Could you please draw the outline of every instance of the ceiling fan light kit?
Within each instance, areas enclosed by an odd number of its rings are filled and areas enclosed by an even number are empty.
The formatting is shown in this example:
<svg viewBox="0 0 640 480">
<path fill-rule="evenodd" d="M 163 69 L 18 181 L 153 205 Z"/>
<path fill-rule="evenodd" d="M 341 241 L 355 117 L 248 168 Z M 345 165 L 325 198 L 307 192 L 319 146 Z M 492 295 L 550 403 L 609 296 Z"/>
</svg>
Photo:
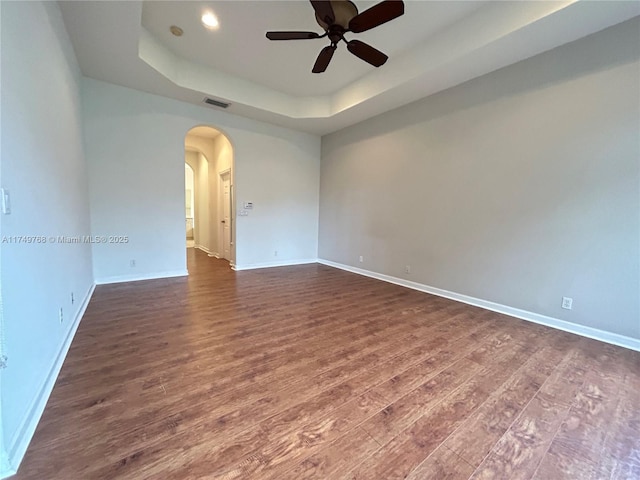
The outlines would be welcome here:
<svg viewBox="0 0 640 480">
<path fill-rule="evenodd" d="M 358 15 L 358 10 L 356 5 L 351 1 L 346 0 L 344 1 L 322 2 L 310 2 L 313 4 L 326 3 L 330 3 L 332 8 L 332 14 L 334 18 L 333 22 L 330 21 L 331 13 L 329 14 L 328 18 L 324 19 L 319 16 L 316 9 L 316 22 L 326 31 L 328 30 L 332 23 L 341 27 L 346 31 L 349 27 L 349 23 L 351 19 Z"/>
<path fill-rule="evenodd" d="M 331 43 L 322 49 L 316 60 L 312 70 L 313 73 L 321 73 L 325 71 L 329 64 L 339 42 L 343 40 L 347 45 L 347 50 L 354 55 L 375 67 L 379 67 L 387 61 L 388 56 L 371 46 L 359 40 L 346 40 L 343 35 L 348 32 L 360 33 L 379 26 L 404 14 L 404 3 L 399 0 L 385 0 L 359 14 L 354 2 L 347 0 L 310 0 L 315 13 L 316 22 L 324 31 L 323 35 L 313 32 L 290 31 L 276 32 L 267 32 L 266 37 L 271 40 L 295 40 L 312 39 L 328 37 Z"/>
</svg>

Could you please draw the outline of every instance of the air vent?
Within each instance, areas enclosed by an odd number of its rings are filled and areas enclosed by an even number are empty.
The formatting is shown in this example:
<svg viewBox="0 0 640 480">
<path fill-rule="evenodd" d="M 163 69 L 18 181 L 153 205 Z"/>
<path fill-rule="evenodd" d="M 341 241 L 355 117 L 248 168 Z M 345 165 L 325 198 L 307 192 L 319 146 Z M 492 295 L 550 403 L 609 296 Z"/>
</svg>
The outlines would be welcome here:
<svg viewBox="0 0 640 480">
<path fill-rule="evenodd" d="M 204 102 L 211 105 L 222 108 L 227 109 L 230 105 L 230 103 L 228 103 L 218 100 L 210 98 L 205 98 Z"/>
</svg>

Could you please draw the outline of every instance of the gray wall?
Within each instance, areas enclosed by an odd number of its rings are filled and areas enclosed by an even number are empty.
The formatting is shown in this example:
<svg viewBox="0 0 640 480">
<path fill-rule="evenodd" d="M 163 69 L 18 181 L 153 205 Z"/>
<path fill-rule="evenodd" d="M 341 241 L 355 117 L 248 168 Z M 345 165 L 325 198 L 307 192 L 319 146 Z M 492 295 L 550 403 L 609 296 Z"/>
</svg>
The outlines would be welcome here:
<svg viewBox="0 0 640 480">
<path fill-rule="evenodd" d="M 233 145 L 235 198 L 236 207 L 246 201 L 255 203 L 249 215 L 236 218 L 236 267 L 243 268 L 261 266 L 270 262 L 291 262 L 317 259 L 320 151 L 320 137 L 264 123 L 210 108 L 188 104 L 84 77 L 83 82 L 83 119 L 91 208 L 91 230 L 94 235 L 127 235 L 130 241 L 125 244 L 102 244 L 93 246 L 94 275 L 97 282 L 123 281 L 144 276 L 161 277 L 184 272 L 186 266 L 184 224 L 184 161 L 185 135 L 195 126 L 207 125 L 223 131 Z M 130 259 L 136 259 L 136 267 L 130 267 Z"/>
<path fill-rule="evenodd" d="M 88 192 L 81 124 L 80 72 L 56 2 L 2 2 L 2 87 L 1 106 L 3 119 L 1 139 L 2 163 L 2 186 L 11 192 L 11 215 L 1 215 L 2 236 L 42 236 L 46 241 L 30 243 L 3 242 L 1 246 L 2 262 L 2 293 L 6 331 L 6 349 L 8 368 L 2 371 L 1 397 L 5 445 L 12 460 L 12 468 L 16 468 L 43 408 L 47 381 L 51 386 L 61 362 L 59 357 L 93 283 L 90 244 L 60 244 L 48 238 L 60 236 L 90 235 Z M 58 318 L 62 307 L 63 321 Z"/>
<path fill-rule="evenodd" d="M 640 338 L 639 271 L 640 46 L 638 18 L 322 138 L 319 257 L 325 259 L 635 338 Z M 574 298 L 573 311 L 560 309 L 562 295 Z M 411 274 L 404 273 L 405 265 L 411 265 Z"/>
</svg>

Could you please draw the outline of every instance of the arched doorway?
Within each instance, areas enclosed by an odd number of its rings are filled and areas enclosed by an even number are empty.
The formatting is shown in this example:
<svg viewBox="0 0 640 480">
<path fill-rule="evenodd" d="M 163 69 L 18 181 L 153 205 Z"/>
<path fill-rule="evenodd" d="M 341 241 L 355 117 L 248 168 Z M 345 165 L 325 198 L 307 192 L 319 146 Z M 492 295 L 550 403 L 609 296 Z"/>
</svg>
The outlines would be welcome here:
<svg viewBox="0 0 640 480">
<path fill-rule="evenodd" d="M 194 195 L 192 212 L 194 213 L 194 246 L 213 257 L 228 260 L 232 268 L 235 263 L 235 224 L 233 200 L 234 185 L 233 164 L 233 148 L 227 136 L 216 128 L 208 126 L 196 126 L 187 132 L 185 139 L 185 161 L 194 171 Z M 185 194 L 185 213 L 187 203 Z"/>
</svg>

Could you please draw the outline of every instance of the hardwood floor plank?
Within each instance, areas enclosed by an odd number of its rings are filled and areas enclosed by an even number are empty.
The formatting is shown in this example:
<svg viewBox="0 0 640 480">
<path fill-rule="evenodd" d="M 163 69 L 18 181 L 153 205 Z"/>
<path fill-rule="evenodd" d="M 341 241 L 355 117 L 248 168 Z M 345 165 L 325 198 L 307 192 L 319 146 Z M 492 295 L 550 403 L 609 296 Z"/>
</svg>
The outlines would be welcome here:
<svg viewBox="0 0 640 480">
<path fill-rule="evenodd" d="M 598 455 L 602 450 L 606 432 L 602 429 L 581 421 L 580 417 L 571 412 L 563 422 L 557 434 L 532 477 L 541 480 L 552 478 L 573 478 L 598 480 L 600 477 L 598 471 L 599 467 L 597 461 Z"/>
<path fill-rule="evenodd" d="M 640 417 L 640 354 L 441 298 L 316 264 L 239 272 L 230 271 L 228 263 L 192 249 L 188 250 L 189 277 L 99 286 L 90 302 L 38 428 L 15 480 L 184 480 L 208 478 L 279 479 L 315 478 L 319 479 L 466 478 L 488 472 L 506 479 L 515 470 L 524 478 L 635 478 L 640 470 Z"/>
<path fill-rule="evenodd" d="M 154 391 L 151 398 L 140 398 L 147 412 L 147 416 L 151 419 L 155 418 L 159 415 L 171 413 L 171 406 L 181 409 L 185 400 L 189 401 L 190 404 L 197 403 L 196 399 L 201 397 L 205 401 L 209 401 L 218 396 L 222 404 L 229 404 L 240 399 L 247 401 L 251 399 L 251 395 L 258 396 L 259 400 L 260 390 L 255 387 L 260 383 L 256 373 L 250 377 L 233 383 L 234 388 L 229 395 L 220 397 L 225 391 L 220 389 L 212 393 L 212 386 L 206 384 L 202 387 L 204 390 L 196 389 L 192 389 L 188 397 L 185 397 L 179 390 L 174 404 L 168 404 L 164 398 L 157 396 L 158 390 Z M 354 355 L 349 355 L 349 351 L 358 355 L 362 355 L 370 351 L 364 348 L 359 348 L 357 341 L 345 349 L 333 353 L 339 353 L 332 358 L 338 359 L 341 364 L 345 364 L 352 368 L 357 365 Z M 297 357 L 293 355 L 289 357 L 288 367 L 298 366 L 301 371 L 308 371 L 310 361 L 314 358 L 308 351 L 306 356 Z M 53 423 L 50 429 L 55 438 L 60 438 L 59 424 Z M 389 334 L 388 339 L 399 343 L 403 341 L 403 337 L 395 338 Z M 372 358 L 367 359 L 366 365 L 371 366 L 378 357 Z M 157 410 L 148 411 L 149 407 L 155 405 L 154 400 L 157 400 L 158 404 Z M 270 373 L 273 374 L 273 370 L 274 364 L 270 364 L 271 369 Z M 124 413 L 118 412 L 121 421 Z M 100 402 L 103 407 L 109 406 L 104 402 Z M 321 345 L 317 347 L 319 351 L 325 345 Z M 385 342 L 380 342 L 376 345 L 379 347 Z M 332 364 L 325 364 L 324 367 L 330 367 Z M 271 375 L 264 380 L 266 381 L 271 379 Z M 137 418 L 139 419 L 139 411 L 136 411 Z M 371 337 L 365 337 L 371 343 Z M 320 372 L 321 365 L 317 365 Z M 245 390 L 239 387 L 246 386 Z M 294 376 L 298 373 L 294 371 Z M 227 384 L 231 381 L 227 379 Z M 89 405 L 93 406 L 95 404 L 91 403 Z M 300 361 L 295 362 L 296 358 Z M 160 387 L 160 381 L 157 386 Z M 228 371 L 226 374 L 231 375 Z M 286 383 L 290 383 L 289 379 Z M 219 385 L 215 386 L 219 389 Z M 194 395 L 198 395 L 195 399 Z M 274 385 L 272 381 L 271 386 Z"/>
<path fill-rule="evenodd" d="M 384 399 L 370 391 L 353 400 L 348 402 L 327 415 L 307 424 L 293 432 L 275 439 L 257 453 L 251 456 L 251 461 L 242 462 L 231 475 L 227 474 L 226 478 L 280 479 L 283 473 L 290 469 L 296 464 L 296 460 L 310 456 L 320 450 L 323 445 L 331 442 L 359 425 L 362 421 L 381 409 L 384 405 Z"/>
<path fill-rule="evenodd" d="M 282 480 L 305 480 L 340 479 L 345 478 L 352 469 L 381 447 L 369 434 L 360 428 L 356 427 L 323 449 L 307 458 L 298 464 L 291 470 L 282 474 Z"/>
<path fill-rule="evenodd" d="M 266 443 L 271 437 L 266 435 L 262 430 L 258 431 L 255 438 L 245 439 L 244 444 L 240 446 L 234 441 L 234 436 L 243 430 L 242 420 L 231 421 L 235 418 L 241 419 L 245 417 L 239 413 L 228 417 L 219 418 L 215 421 L 189 428 L 183 427 L 186 432 L 184 439 L 180 436 L 170 438 L 171 442 L 191 444 L 188 438 L 201 429 L 220 435 L 224 435 L 227 445 L 218 445 L 216 449 L 207 453 L 207 458 L 214 459 L 218 465 L 227 465 L 237 461 L 241 461 L 242 456 L 250 455 L 253 450 L 259 448 L 261 441 Z M 275 412 L 286 408 L 295 402 L 305 398 L 302 392 L 293 392 L 289 391 L 280 397 L 291 403 L 279 403 L 270 401 L 247 409 L 251 421 L 256 422 L 268 416 L 270 412 Z M 367 366 L 370 368 L 362 374 L 353 378 L 341 386 L 350 388 L 345 393 L 354 395 L 358 392 L 363 391 L 368 384 L 374 381 L 376 377 L 382 375 L 380 381 L 386 377 L 384 368 L 380 369 L 370 369 L 377 363 L 369 361 Z M 331 398 L 330 402 L 324 402 L 324 407 L 330 406 L 334 402 L 347 401 L 335 395 L 335 389 L 321 393 Z M 179 448 L 183 455 L 190 457 L 200 455 L 199 450 L 183 446 Z M 273 425 L 265 425 L 264 428 L 270 435 L 274 434 Z M 290 429 L 294 427 L 290 417 L 286 426 Z M 319 413 L 318 409 L 311 404 L 309 410 Z M 389 347 L 389 352 L 397 350 L 396 344 Z M 279 416 L 286 414 L 290 415 L 294 410 L 290 409 Z M 312 399 L 312 402 L 323 404 L 322 400 Z M 347 365 L 351 368 L 355 363 L 350 361 Z M 160 457 L 156 462 L 163 462 L 163 457 Z M 317 389 L 311 390 L 307 387 L 308 392 L 318 391 Z M 146 461 L 150 461 L 151 456 L 147 455 Z M 224 424 L 219 425 L 222 419 Z M 168 452 L 174 449 L 169 447 Z M 306 405 L 302 403 L 298 407 Z M 195 441 L 200 437 L 196 436 Z M 259 414 L 264 411 L 263 415 Z"/>
<path fill-rule="evenodd" d="M 527 357 L 522 346 L 515 346 L 513 351 L 504 351 L 502 355 L 497 356 L 491 367 L 484 367 L 449 395 L 429 409 L 410 426 L 393 438 L 354 471 L 353 478 L 358 479 L 380 478 L 391 479 L 403 478 L 424 461 L 454 430 L 486 400 L 492 390 L 496 389 L 517 369 L 519 364 Z"/>
<path fill-rule="evenodd" d="M 577 393 L 584 384 L 586 371 L 581 365 L 575 352 L 571 351 L 554 371 L 504 435 L 499 440 L 476 470 L 471 478 L 479 479 L 509 478 L 514 480 L 532 478 L 562 423 L 568 415 L 570 407 Z"/>
<path fill-rule="evenodd" d="M 369 434 L 379 443 L 383 445 L 411 425 L 428 411 L 480 371 L 482 367 L 469 359 L 463 358 L 447 368 L 426 379 L 424 383 L 404 396 L 385 407 L 377 414 L 361 426 Z M 376 393 L 380 392 L 383 397 L 388 385 L 384 385 L 373 390 Z"/>
<path fill-rule="evenodd" d="M 520 369 L 499 388 L 494 391 L 476 413 L 465 422 L 445 441 L 444 445 L 459 455 L 475 468 L 479 466 L 496 442 L 500 439 L 513 423 L 520 413 L 538 391 L 563 356 L 551 348 L 543 348 L 527 360 Z"/>
<path fill-rule="evenodd" d="M 296 424 L 293 420 L 299 418 L 303 420 L 308 417 L 301 414 L 299 409 L 303 407 L 317 416 L 321 411 L 317 406 L 318 404 L 327 407 L 347 400 L 342 398 L 333 391 L 325 391 L 320 394 L 329 397 L 330 401 L 316 398 L 312 398 L 306 407 L 301 403 L 297 407 L 284 412 L 277 417 L 270 420 L 262 426 L 266 434 L 261 431 L 259 436 L 264 444 L 269 443 L 274 435 L 292 430 Z M 391 376 L 398 367 L 398 362 L 392 363 L 393 370 L 387 370 L 384 364 L 380 365 L 374 365 L 378 368 L 369 369 L 361 374 L 352 378 L 341 386 L 349 388 L 348 394 L 354 395 L 364 391 L 371 385 L 381 382 Z M 220 465 L 243 460 L 239 457 L 251 455 L 253 451 L 259 447 L 259 440 L 255 439 L 249 442 L 245 442 L 244 446 L 231 445 L 233 456 L 227 455 L 228 449 L 222 449 L 217 455 L 227 456 L 223 462 L 216 457 L 216 463 Z M 438 336 L 432 347 L 442 342 Z M 254 411 L 251 416 L 254 420 L 259 419 Z M 426 355 L 423 350 L 421 355 Z M 281 417 L 285 420 L 277 420 Z M 404 360 L 408 360 L 405 355 Z"/>
<path fill-rule="evenodd" d="M 608 420 L 607 434 L 602 451 L 592 457 L 592 461 L 597 462 L 598 466 L 595 478 L 605 478 L 613 480 L 623 480 L 640 478 L 640 406 L 638 385 L 624 384 L 619 391 L 619 400 L 616 410 Z M 636 375 L 640 376 L 640 369 Z"/>
<path fill-rule="evenodd" d="M 603 372 L 591 370 L 585 375 L 585 382 L 573 401 L 568 417 L 563 423 L 540 467 L 537 476 L 542 477 L 548 472 L 556 476 L 563 474 L 572 475 L 576 472 L 586 478 L 597 478 L 598 464 L 597 460 L 604 447 L 604 443 L 610 422 L 615 415 L 620 399 L 620 389 L 622 385 L 617 379 Z M 587 471 L 594 472 L 587 475 Z M 549 466 L 555 464 L 554 468 Z"/>
<path fill-rule="evenodd" d="M 442 445 L 437 450 L 427 457 L 428 458 L 410 472 L 405 480 L 417 480 L 434 479 L 441 480 L 467 480 L 475 469 L 454 452 Z"/>
<path fill-rule="evenodd" d="M 382 384 L 375 387 L 375 391 L 386 399 L 389 405 L 403 396 L 422 385 L 428 380 L 462 358 L 480 345 L 491 335 L 484 330 L 480 333 L 474 332 L 455 341 L 450 341 L 447 347 L 436 351 L 431 349 L 430 355 L 409 368 L 394 375 Z"/>
<path fill-rule="evenodd" d="M 501 439 L 473 474 L 472 479 L 493 479 L 497 478 L 524 479 L 531 478 L 535 472 L 539 463 L 546 452 L 560 424 L 567 414 L 568 408 L 566 404 L 550 401 L 536 395 L 519 418 Z"/>
</svg>

